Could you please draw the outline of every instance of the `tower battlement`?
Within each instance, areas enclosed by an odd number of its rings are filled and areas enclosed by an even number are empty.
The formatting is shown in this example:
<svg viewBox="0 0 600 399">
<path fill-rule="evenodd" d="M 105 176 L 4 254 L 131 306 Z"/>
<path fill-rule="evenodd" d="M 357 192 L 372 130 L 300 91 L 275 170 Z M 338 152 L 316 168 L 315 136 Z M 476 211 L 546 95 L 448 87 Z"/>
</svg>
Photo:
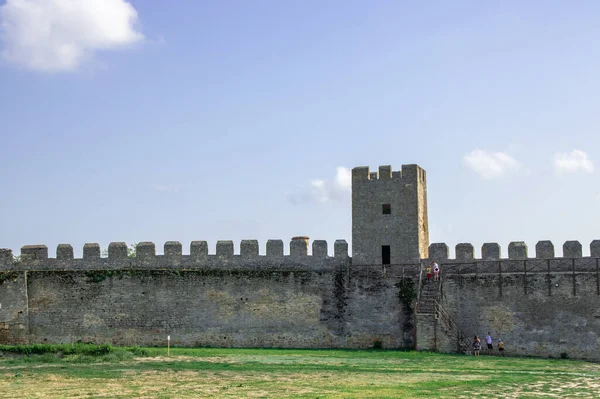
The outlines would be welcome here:
<svg viewBox="0 0 600 399">
<path fill-rule="evenodd" d="M 377 172 L 371 172 L 369 166 L 363 166 L 352 168 L 352 180 L 366 180 L 373 181 L 395 179 L 404 179 L 405 184 L 410 184 L 413 179 L 415 183 L 418 180 L 426 181 L 426 171 L 415 164 L 409 164 L 407 165 L 402 165 L 401 170 L 397 171 L 392 171 L 392 165 L 383 165 L 379 167 Z"/>
</svg>

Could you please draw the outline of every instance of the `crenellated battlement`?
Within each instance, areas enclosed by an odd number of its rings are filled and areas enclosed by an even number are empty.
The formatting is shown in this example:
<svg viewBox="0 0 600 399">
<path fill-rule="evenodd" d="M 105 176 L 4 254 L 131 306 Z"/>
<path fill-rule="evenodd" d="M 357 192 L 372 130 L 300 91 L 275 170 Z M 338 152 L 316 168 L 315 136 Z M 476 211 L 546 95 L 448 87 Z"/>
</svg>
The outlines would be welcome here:
<svg viewBox="0 0 600 399">
<path fill-rule="evenodd" d="M 529 257 L 527 244 L 521 241 L 510 242 L 508 246 L 508 257 L 504 258 L 501 255 L 501 246 L 497 243 L 483 243 L 481 250 L 481 257 L 477 258 L 472 244 L 468 243 L 460 243 L 455 245 L 455 258 L 450 258 L 449 253 L 449 246 L 444 243 L 432 243 L 429 247 L 429 256 L 428 260 L 442 262 L 457 262 L 455 263 L 474 261 L 489 261 L 505 259 L 510 260 L 545 259 L 561 259 L 588 258 L 583 256 L 583 249 L 582 244 L 578 241 L 567 241 L 562 245 L 563 253 L 562 257 L 558 257 L 555 253 L 554 244 L 549 240 L 539 241 L 536 245 L 536 257 Z M 600 258 L 600 240 L 594 240 L 589 244 L 590 254 L 589 258 Z"/>
<path fill-rule="evenodd" d="M 497 243 L 486 243 L 482 245 L 480 258 L 476 256 L 473 245 L 469 243 L 460 243 L 455 246 L 455 258 L 449 258 L 449 247 L 444 243 L 432 243 L 429 248 L 429 258 L 423 260 L 425 264 L 429 264 L 435 260 L 441 267 L 443 274 L 455 274 L 518 273 L 591 272 L 597 273 L 600 269 L 600 240 L 595 240 L 590 243 L 590 256 L 583 256 L 582 245 L 577 241 L 567 241 L 562 245 L 563 253 L 561 257 L 555 255 L 554 244 L 550 241 L 545 240 L 536 243 L 536 257 L 529 257 L 528 248 L 524 242 L 516 241 L 508 244 L 508 257 L 501 257 L 501 246 Z"/>
<path fill-rule="evenodd" d="M 409 184 L 412 181 L 426 181 L 426 171 L 415 164 L 405 164 L 407 165 L 402 165 L 400 171 L 392 171 L 392 165 L 385 165 L 379 166 L 378 171 L 371 172 L 369 166 L 363 166 L 352 168 L 352 180 L 357 182 L 362 181 L 394 180 L 402 180 Z"/>
<path fill-rule="evenodd" d="M 160 269 L 171 268 L 194 269 L 285 269 L 316 270 L 325 269 L 349 262 L 348 245 L 345 240 L 336 240 L 334 244 L 333 256 L 330 256 L 327 241 L 315 239 L 312 243 L 312 254 L 309 255 L 309 237 L 296 237 L 289 242 L 289 255 L 284 255 L 284 240 L 268 240 L 266 244 L 266 255 L 259 255 L 259 240 L 242 240 L 236 253 L 233 241 L 225 240 L 217 241 L 214 254 L 209 254 L 209 247 L 207 241 L 191 241 L 189 255 L 183 255 L 183 245 L 176 241 L 169 241 L 164 244 L 164 255 L 157 255 L 155 243 L 149 242 L 141 242 L 136 245 L 135 255 L 129 254 L 126 242 L 113 242 L 108 245 L 108 257 L 101 257 L 100 245 L 96 243 L 88 243 L 84 245 L 82 258 L 75 258 L 73 247 L 68 244 L 58 244 L 55 258 L 49 257 L 48 247 L 44 245 L 28 245 L 21 248 L 20 258 L 15 262 L 11 249 L 0 249 L 0 270 L 87 270 L 136 269 Z"/>
</svg>

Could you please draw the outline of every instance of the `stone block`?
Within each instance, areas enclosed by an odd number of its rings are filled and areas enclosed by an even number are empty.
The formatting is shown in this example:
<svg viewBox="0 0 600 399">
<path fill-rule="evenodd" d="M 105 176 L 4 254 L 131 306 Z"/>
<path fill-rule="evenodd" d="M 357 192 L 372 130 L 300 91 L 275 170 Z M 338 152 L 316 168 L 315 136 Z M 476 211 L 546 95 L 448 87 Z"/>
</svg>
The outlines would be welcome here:
<svg viewBox="0 0 600 399">
<path fill-rule="evenodd" d="M 348 258 L 348 243 L 344 240 L 336 240 L 334 243 L 334 257 L 337 258 L 344 259 Z"/>
<path fill-rule="evenodd" d="M 126 242 L 111 242 L 108 247 L 108 258 L 112 260 L 127 259 L 128 255 L 128 248 Z"/>
<path fill-rule="evenodd" d="M 499 244 L 497 243 L 484 243 L 482 246 L 482 259 L 485 260 L 497 260 L 501 258 L 501 248 Z"/>
<path fill-rule="evenodd" d="M 309 238 L 304 236 L 299 236 L 297 237 L 293 237 L 290 243 L 290 257 L 304 257 L 308 256 L 308 244 Z"/>
<path fill-rule="evenodd" d="M 156 248 L 154 242 L 141 242 L 136 245 L 136 258 L 139 260 L 154 260 L 156 256 Z"/>
<path fill-rule="evenodd" d="M 328 254 L 327 241 L 323 240 L 314 240 L 312 246 L 312 253 L 313 257 L 318 258 L 327 258 Z"/>
<path fill-rule="evenodd" d="M 208 256 L 208 245 L 207 241 L 192 241 L 190 245 L 190 255 L 193 259 L 204 258 Z"/>
<path fill-rule="evenodd" d="M 527 259 L 528 257 L 528 248 L 525 242 L 519 241 L 521 242 L 510 242 L 508 248 L 508 253 L 509 259 Z"/>
<path fill-rule="evenodd" d="M 474 259 L 474 248 L 472 244 L 470 243 L 460 243 L 455 246 L 455 248 L 456 260 L 460 260 L 469 261 Z"/>
<path fill-rule="evenodd" d="M 70 260 L 74 259 L 74 254 L 73 247 L 69 244 L 60 244 L 57 246 L 56 255 L 56 259 L 59 260 Z"/>
<path fill-rule="evenodd" d="M 266 253 L 267 257 L 283 257 L 284 255 L 284 245 L 282 240 L 270 239 L 267 241 L 266 248 Z"/>
<path fill-rule="evenodd" d="M 581 258 L 582 256 L 582 246 L 580 242 L 578 241 L 566 241 L 563 245 L 563 258 Z"/>
<path fill-rule="evenodd" d="M 164 254 L 166 257 L 173 258 L 181 258 L 182 256 L 182 244 L 178 241 L 169 241 L 164 244 Z"/>
<path fill-rule="evenodd" d="M 392 166 L 390 165 L 381 165 L 383 166 L 379 166 L 379 179 L 385 180 L 387 179 L 391 179 L 392 175 Z"/>
<path fill-rule="evenodd" d="M 234 253 L 234 245 L 233 241 L 229 240 L 219 240 L 218 242 L 217 240 L 216 251 L 216 255 L 224 258 L 228 258 L 233 257 Z"/>
<path fill-rule="evenodd" d="M 46 245 L 26 245 L 21 248 L 21 257 L 23 261 L 40 261 L 48 259 L 48 249 Z"/>
<path fill-rule="evenodd" d="M 600 240 L 593 240 L 590 244 L 590 256 L 593 257 L 599 257 L 600 259 Z"/>
<path fill-rule="evenodd" d="M 541 259 L 548 259 L 555 258 L 555 250 L 554 246 L 552 242 L 548 240 L 544 240 L 542 241 L 538 241 L 535 248 L 536 248 L 536 258 Z"/>
<path fill-rule="evenodd" d="M 370 175 L 370 171 L 368 166 L 361 166 L 359 167 L 354 167 L 352 170 L 352 179 L 355 180 L 368 180 Z"/>
<path fill-rule="evenodd" d="M 97 243 L 86 243 L 83 247 L 83 259 L 86 260 L 95 260 L 100 258 L 101 256 L 100 245 Z"/>
<path fill-rule="evenodd" d="M 406 181 L 413 182 L 417 182 L 419 178 L 419 171 L 420 167 L 418 165 L 414 164 L 403 164 L 401 168 L 402 172 L 402 176 Z"/>
<path fill-rule="evenodd" d="M 429 245 L 429 259 L 439 261 L 443 261 L 448 259 L 449 257 L 449 249 L 446 243 L 433 243 Z"/>
<path fill-rule="evenodd" d="M 243 257 L 251 258 L 253 257 L 257 257 L 259 254 L 259 245 L 258 240 L 243 240 L 241 241 L 240 250 L 240 255 Z"/>
<path fill-rule="evenodd" d="M 13 262 L 13 258 L 12 249 L 0 248 L 0 265 L 8 266 L 12 266 Z"/>
</svg>

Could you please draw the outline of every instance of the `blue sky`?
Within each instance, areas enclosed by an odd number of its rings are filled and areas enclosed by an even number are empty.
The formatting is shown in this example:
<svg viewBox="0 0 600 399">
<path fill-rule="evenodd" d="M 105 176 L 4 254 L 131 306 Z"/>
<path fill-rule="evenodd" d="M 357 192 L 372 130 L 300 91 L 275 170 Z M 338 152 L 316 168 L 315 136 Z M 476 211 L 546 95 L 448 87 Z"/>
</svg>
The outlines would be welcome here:
<svg viewBox="0 0 600 399">
<path fill-rule="evenodd" d="M 47 244 L 53 257 L 58 243 L 71 243 L 79 255 L 84 242 L 98 242 L 104 248 L 112 241 L 154 241 L 160 254 L 164 241 L 179 240 L 188 254 L 191 240 L 207 240 L 212 254 L 217 240 L 234 239 L 238 253 L 240 239 L 258 239 L 264 254 L 266 239 L 301 235 L 328 240 L 331 254 L 335 238 L 351 239 L 350 194 L 344 176 L 353 166 L 391 164 L 396 171 L 405 163 L 416 163 L 427 170 L 431 242 L 473 242 L 478 255 L 483 242 L 500 242 L 505 256 L 509 241 L 526 241 L 533 255 L 536 241 L 552 239 L 559 255 L 564 240 L 580 239 L 588 255 L 590 240 L 600 238 L 600 188 L 598 184 L 600 61 L 599 2 L 493 2 L 303 1 L 224 1 L 90 0 L 86 2 L 50 0 L 0 0 L 0 182 L 0 246 L 18 251 L 23 244 Z"/>
</svg>

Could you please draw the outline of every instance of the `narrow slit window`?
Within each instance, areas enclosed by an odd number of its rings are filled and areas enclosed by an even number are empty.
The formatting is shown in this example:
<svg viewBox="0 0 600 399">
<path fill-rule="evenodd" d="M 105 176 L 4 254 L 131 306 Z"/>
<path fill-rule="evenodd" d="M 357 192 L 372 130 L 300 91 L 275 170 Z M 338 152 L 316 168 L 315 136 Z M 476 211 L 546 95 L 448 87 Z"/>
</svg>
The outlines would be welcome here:
<svg viewBox="0 0 600 399">
<path fill-rule="evenodd" d="M 382 263 L 383 265 L 387 265 L 390 264 L 390 247 L 389 245 L 386 245 L 382 246 Z"/>
<path fill-rule="evenodd" d="M 391 214 L 391 204 L 382 204 L 382 213 L 385 214 Z"/>
</svg>

